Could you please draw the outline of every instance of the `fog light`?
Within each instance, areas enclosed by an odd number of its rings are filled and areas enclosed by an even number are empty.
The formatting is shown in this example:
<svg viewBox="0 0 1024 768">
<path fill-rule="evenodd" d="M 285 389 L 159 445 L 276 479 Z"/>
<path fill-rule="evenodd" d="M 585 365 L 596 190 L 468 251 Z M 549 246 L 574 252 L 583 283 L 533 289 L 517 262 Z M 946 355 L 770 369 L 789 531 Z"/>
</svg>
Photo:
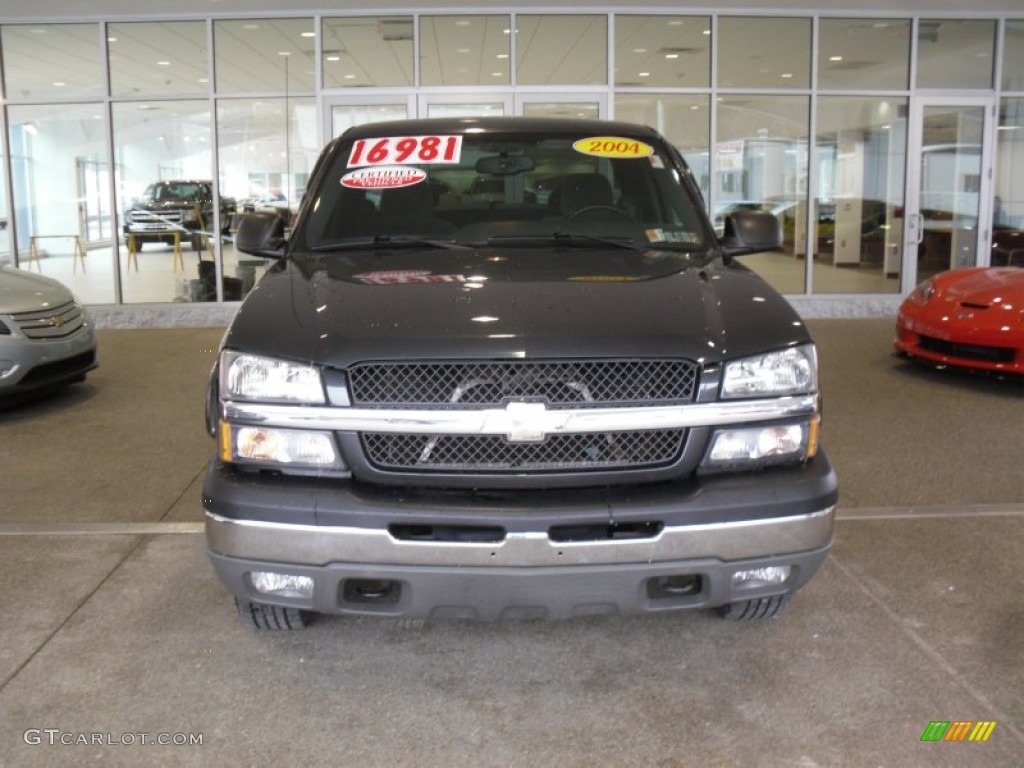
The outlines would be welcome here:
<svg viewBox="0 0 1024 768">
<path fill-rule="evenodd" d="M 779 585 L 785 582 L 789 577 L 792 570 L 790 566 L 771 566 L 734 572 L 732 576 L 732 587 L 739 589 L 750 589 L 760 587 Z"/>
<path fill-rule="evenodd" d="M 280 573 L 259 571 L 250 573 L 251 584 L 260 593 L 282 597 L 302 598 L 307 599 L 312 597 L 315 583 L 311 577 Z"/>
</svg>

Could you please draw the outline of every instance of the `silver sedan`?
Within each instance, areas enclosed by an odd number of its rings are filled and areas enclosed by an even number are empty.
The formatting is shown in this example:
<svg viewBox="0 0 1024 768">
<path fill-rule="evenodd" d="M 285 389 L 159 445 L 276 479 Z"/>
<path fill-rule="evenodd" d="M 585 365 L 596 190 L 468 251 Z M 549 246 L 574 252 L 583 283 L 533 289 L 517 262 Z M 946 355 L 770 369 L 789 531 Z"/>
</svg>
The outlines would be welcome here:
<svg viewBox="0 0 1024 768">
<path fill-rule="evenodd" d="M 66 287 L 56 280 L 8 266 L 0 266 L 0 398 L 54 388 L 64 384 L 84 380 L 86 373 L 97 366 L 97 343 L 95 330 L 86 310 Z"/>
</svg>

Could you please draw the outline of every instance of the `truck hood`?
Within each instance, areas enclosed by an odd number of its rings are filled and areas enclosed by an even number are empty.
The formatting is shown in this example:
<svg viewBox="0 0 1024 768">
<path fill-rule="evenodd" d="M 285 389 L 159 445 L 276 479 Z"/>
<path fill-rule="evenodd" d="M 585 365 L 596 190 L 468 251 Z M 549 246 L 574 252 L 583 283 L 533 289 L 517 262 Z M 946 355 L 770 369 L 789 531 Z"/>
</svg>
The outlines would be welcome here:
<svg viewBox="0 0 1024 768">
<path fill-rule="evenodd" d="M 683 357 L 709 363 L 809 341 L 808 332 L 790 305 L 755 275 L 739 264 L 692 259 L 688 254 L 583 248 L 450 250 L 414 249 L 334 253 L 288 260 L 271 269 L 245 300 L 224 343 L 228 348 L 339 367 L 370 359 L 493 359 L 583 357 Z"/>
</svg>

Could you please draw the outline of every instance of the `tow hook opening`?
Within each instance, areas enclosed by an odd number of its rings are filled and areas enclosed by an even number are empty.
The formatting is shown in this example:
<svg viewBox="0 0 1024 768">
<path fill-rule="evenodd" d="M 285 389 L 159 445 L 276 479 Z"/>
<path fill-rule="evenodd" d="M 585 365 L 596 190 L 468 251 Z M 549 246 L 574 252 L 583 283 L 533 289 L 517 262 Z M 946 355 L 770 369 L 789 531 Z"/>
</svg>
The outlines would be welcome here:
<svg viewBox="0 0 1024 768">
<path fill-rule="evenodd" d="M 702 581 L 700 575 L 690 574 L 673 574 L 671 575 L 654 577 L 647 580 L 647 597 L 652 600 L 675 600 L 700 594 L 702 587 Z"/>
<path fill-rule="evenodd" d="M 398 603 L 401 595 L 401 583 L 394 580 L 368 579 L 348 579 L 343 582 L 342 589 L 342 599 L 346 602 L 364 605 L 393 605 Z"/>
</svg>

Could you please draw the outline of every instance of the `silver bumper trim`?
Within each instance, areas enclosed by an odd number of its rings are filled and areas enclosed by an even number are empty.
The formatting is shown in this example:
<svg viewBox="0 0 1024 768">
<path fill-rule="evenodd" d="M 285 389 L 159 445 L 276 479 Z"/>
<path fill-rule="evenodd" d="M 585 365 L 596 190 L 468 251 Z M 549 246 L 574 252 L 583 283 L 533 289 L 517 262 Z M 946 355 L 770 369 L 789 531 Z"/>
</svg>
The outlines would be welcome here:
<svg viewBox="0 0 1024 768">
<path fill-rule="evenodd" d="M 538 403 L 510 403 L 506 408 L 430 410 L 288 405 L 227 401 L 223 402 L 223 412 L 228 421 L 286 428 L 329 430 L 336 431 L 476 435 L 504 435 L 513 440 L 539 440 L 548 435 L 562 433 L 584 433 L 685 428 L 726 425 L 812 415 L 818 411 L 818 394 L 807 394 L 766 399 L 731 401 L 667 406 L 564 409 L 549 409 Z"/>
<path fill-rule="evenodd" d="M 736 560 L 802 552 L 826 547 L 832 540 L 834 506 L 813 513 L 768 519 L 664 528 L 657 536 L 648 539 L 589 542 L 552 542 L 545 532 L 510 533 L 501 543 L 407 542 L 393 538 L 387 530 L 301 525 L 230 519 L 205 511 L 208 548 L 227 557 L 315 566 L 341 562 L 386 565 L 530 567 L 664 562 L 701 558 Z"/>
</svg>

